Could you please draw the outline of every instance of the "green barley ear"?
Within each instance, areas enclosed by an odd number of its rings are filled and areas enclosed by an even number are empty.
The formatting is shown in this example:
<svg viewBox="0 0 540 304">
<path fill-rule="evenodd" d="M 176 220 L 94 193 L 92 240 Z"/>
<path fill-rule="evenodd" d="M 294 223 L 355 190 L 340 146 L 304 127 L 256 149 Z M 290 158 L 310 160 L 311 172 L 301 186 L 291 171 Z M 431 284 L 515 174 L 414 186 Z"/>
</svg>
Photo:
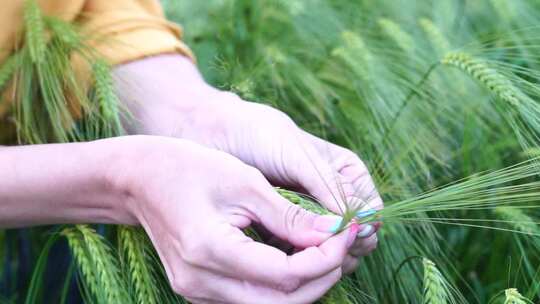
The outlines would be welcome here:
<svg viewBox="0 0 540 304">
<path fill-rule="evenodd" d="M 98 278 L 96 277 L 95 270 L 93 266 L 92 260 L 88 253 L 83 239 L 80 233 L 74 228 L 68 228 L 62 231 L 62 233 L 66 238 L 75 260 L 79 268 L 80 274 L 84 284 L 88 288 L 88 292 L 92 294 L 98 294 L 100 290 L 98 286 Z"/>
<path fill-rule="evenodd" d="M 118 231 L 120 258 L 125 270 L 128 274 L 130 286 L 129 291 L 132 298 L 139 304 L 170 303 L 186 303 L 183 298 L 174 293 L 171 288 L 160 260 L 150 240 L 142 228 L 138 228 L 126 226 L 119 226 Z"/>
<path fill-rule="evenodd" d="M 102 117 L 105 125 L 103 132 L 104 132 L 103 136 L 108 137 L 120 135 L 124 133 L 121 122 L 119 106 L 120 102 L 115 90 L 110 67 L 105 60 L 99 59 L 93 65 L 94 88 L 95 92 L 95 98 L 99 106 Z"/>
<path fill-rule="evenodd" d="M 307 210 L 320 215 L 329 215 L 334 214 L 319 203 L 313 198 L 303 194 L 296 192 L 280 188 L 276 188 L 276 191 L 282 196 L 291 202 Z M 352 220 L 356 217 L 358 209 L 354 206 L 349 206 L 347 204 L 346 208 L 341 215 L 342 219 L 340 226 L 336 230 L 336 234 L 344 230 Z"/>
<path fill-rule="evenodd" d="M 17 52 L 16 54 L 12 55 L 0 65 L 0 91 L 1 93 L 3 89 L 8 83 L 12 78 L 18 68 L 20 64 L 20 56 Z"/>
<path fill-rule="evenodd" d="M 514 208 L 507 206 L 500 206 L 493 209 L 496 215 L 497 215 L 511 226 L 517 231 L 523 234 L 528 235 L 540 235 L 540 230 L 536 222 L 521 209 Z"/>
<path fill-rule="evenodd" d="M 520 105 L 525 100 L 531 99 L 529 97 L 516 87 L 513 84 L 507 77 L 488 65 L 488 63 L 478 58 L 475 58 L 464 52 L 456 52 L 445 55 L 441 61 L 442 64 L 456 67 L 462 70 L 481 83 L 489 90 L 502 100 L 507 102 L 515 106 Z"/>
<path fill-rule="evenodd" d="M 505 297 L 504 304 L 532 304 L 533 302 L 521 295 L 517 289 L 515 288 L 510 288 L 505 290 Z"/>
<path fill-rule="evenodd" d="M 138 228 L 125 226 L 118 227 L 118 233 L 122 260 L 127 267 L 129 272 L 130 283 L 134 287 L 136 302 L 140 304 L 156 304 L 161 302 L 159 298 L 158 290 L 151 249 L 146 246 L 146 241 L 143 235 L 144 231 L 140 231 Z"/>
<path fill-rule="evenodd" d="M 330 289 L 320 301 L 321 304 L 350 304 L 355 303 L 351 300 L 349 291 L 343 286 L 341 282 L 338 282 L 335 286 Z"/>
<path fill-rule="evenodd" d="M 426 34 L 432 46 L 437 52 L 439 54 L 444 54 L 448 52 L 451 48 L 451 47 L 449 42 L 441 31 L 430 19 L 426 18 L 420 18 L 419 23 L 421 27 Z"/>
<path fill-rule="evenodd" d="M 345 64 L 355 72 L 355 75 L 359 77 L 364 83 L 369 83 L 371 78 L 371 68 L 374 61 L 374 57 L 363 38 L 357 33 L 345 29 L 340 35 L 343 45 L 333 49 L 331 55 L 341 59 Z"/>
<path fill-rule="evenodd" d="M 500 72 L 494 68 L 486 61 L 463 52 L 452 52 L 444 56 L 440 63 L 444 65 L 453 66 L 465 72 L 484 86 L 495 96 L 503 102 L 502 106 L 505 113 L 505 117 L 508 121 L 523 149 L 527 150 L 538 145 L 540 129 L 540 108 L 539 104 L 515 85 L 527 82 L 518 76 L 513 82 L 509 76 Z"/>
<path fill-rule="evenodd" d="M 78 225 L 73 228 L 68 228 L 64 230 L 62 234 L 66 236 L 82 275 L 83 285 L 88 287 L 89 294 L 93 295 L 98 303 L 130 303 L 131 301 L 126 289 L 126 284 L 119 268 L 119 262 L 110 246 L 106 242 L 103 237 L 98 234 L 91 228 L 85 225 Z"/>
<path fill-rule="evenodd" d="M 26 33 L 25 41 L 28 46 L 30 53 L 30 57 L 34 63 L 41 63 L 44 59 L 44 55 L 46 51 L 46 45 L 45 28 L 42 13 L 36 0 L 25 0 L 24 7 L 24 13 L 25 35 Z"/>
<path fill-rule="evenodd" d="M 66 46 L 71 50 L 76 49 L 83 47 L 83 40 L 81 36 L 73 24 L 71 24 L 59 19 L 51 17 L 44 17 L 44 21 L 47 28 L 53 33 L 54 33 L 54 37 L 58 39 Z"/>
<path fill-rule="evenodd" d="M 422 261 L 424 271 L 423 286 L 423 304 L 444 304 L 449 303 L 450 296 L 450 292 L 447 284 L 443 276 L 433 262 L 427 258 L 423 258 Z"/>
<path fill-rule="evenodd" d="M 382 18 L 377 21 L 379 25 L 387 36 L 391 38 L 402 50 L 408 52 L 413 50 L 415 46 L 415 43 L 412 37 L 400 27 L 400 25 L 390 19 L 386 18 Z"/>
<path fill-rule="evenodd" d="M 276 188 L 277 192 L 286 199 L 295 204 L 300 206 L 302 208 L 320 215 L 330 214 L 332 213 L 318 203 L 311 199 L 306 196 L 296 192 L 280 188 Z"/>
</svg>

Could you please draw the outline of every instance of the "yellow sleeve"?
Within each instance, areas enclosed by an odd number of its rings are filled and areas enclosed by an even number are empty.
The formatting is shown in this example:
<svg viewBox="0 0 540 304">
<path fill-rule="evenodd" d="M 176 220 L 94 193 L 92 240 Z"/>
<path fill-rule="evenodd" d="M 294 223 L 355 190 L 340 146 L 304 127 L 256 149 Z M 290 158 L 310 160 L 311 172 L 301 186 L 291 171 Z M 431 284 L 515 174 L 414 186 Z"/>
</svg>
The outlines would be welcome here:
<svg viewBox="0 0 540 304">
<path fill-rule="evenodd" d="M 112 65 L 120 64 L 150 56 L 167 53 L 179 53 L 195 60 L 191 51 L 181 40 L 182 30 L 179 26 L 166 20 L 163 10 L 158 0 L 37 0 L 44 16 L 54 16 L 79 25 L 86 43 Z M 2 4 L 0 11 L 0 65 L 17 47 L 18 36 L 23 32 L 23 20 L 24 0 L 9 0 Z M 74 56 L 71 61 L 82 87 L 90 85 L 90 65 L 79 56 Z M 9 108 L 8 103 L 0 103 L 0 121 Z M 9 99 L 10 93 L 5 91 L 1 100 Z"/>
<path fill-rule="evenodd" d="M 179 26 L 166 20 L 161 6 L 158 0 L 87 0 L 76 22 L 82 26 L 83 35 L 89 38 L 90 45 L 109 61 L 113 65 L 140 59 L 144 57 L 166 53 L 179 53 L 194 59 L 193 55 L 189 49 L 181 40 L 182 31 Z"/>
<path fill-rule="evenodd" d="M 156 55 L 168 53 L 177 53 L 186 56 L 195 61 L 193 54 L 187 46 L 181 41 L 182 30 L 178 24 L 167 21 L 159 0 L 86 0 L 75 22 L 80 28 L 82 35 L 85 39 L 85 43 L 99 55 L 112 65 L 116 65 Z M 74 56 L 71 61 L 79 82 L 83 87 L 91 85 L 90 72 L 91 66 L 80 56 Z"/>
<path fill-rule="evenodd" d="M 98 50 L 112 64 L 119 64 L 149 56 L 165 53 L 179 53 L 194 58 L 190 50 L 181 40 L 182 31 L 179 26 L 166 20 L 161 6 L 157 0 L 38 0 L 39 5 L 45 15 L 58 17 L 67 21 L 73 21 L 81 25 L 84 33 L 96 39 L 90 40 L 90 44 Z M 0 63 L 16 48 L 17 36 L 22 33 L 24 0 L 12 0 L 3 2 L 0 11 Z"/>
</svg>

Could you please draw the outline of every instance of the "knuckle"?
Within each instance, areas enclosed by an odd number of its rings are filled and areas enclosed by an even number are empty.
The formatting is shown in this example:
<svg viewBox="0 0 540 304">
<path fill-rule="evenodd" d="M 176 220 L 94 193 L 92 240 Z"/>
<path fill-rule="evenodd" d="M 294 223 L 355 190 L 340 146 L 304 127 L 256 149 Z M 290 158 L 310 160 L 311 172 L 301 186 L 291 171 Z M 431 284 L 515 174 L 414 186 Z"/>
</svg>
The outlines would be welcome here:
<svg viewBox="0 0 540 304">
<path fill-rule="evenodd" d="M 259 170 L 254 167 L 248 166 L 244 166 L 243 173 L 244 177 L 248 180 L 247 181 L 253 184 L 258 185 L 261 183 L 266 181 L 265 177 L 263 175 Z"/>
<path fill-rule="evenodd" d="M 330 274 L 332 282 L 335 284 L 336 283 L 340 280 L 343 274 L 342 268 L 340 267 L 339 267 Z"/>
<path fill-rule="evenodd" d="M 277 280 L 276 285 L 276 289 L 283 292 L 287 293 L 291 293 L 295 291 L 300 287 L 301 283 L 301 278 L 295 274 L 289 271 L 286 271 L 281 274 Z"/>
<path fill-rule="evenodd" d="M 185 278 L 184 277 L 182 278 L 178 278 L 173 281 L 171 285 L 174 292 L 183 296 L 191 298 L 196 297 L 196 291 L 199 287 L 197 283 L 194 280 Z"/>
<path fill-rule="evenodd" d="M 189 264 L 196 265 L 200 265 L 206 261 L 210 259 L 210 254 L 208 248 L 204 242 L 199 240 L 204 238 L 199 238 L 197 239 L 193 239 L 183 245 L 181 256 L 184 261 Z"/>
</svg>

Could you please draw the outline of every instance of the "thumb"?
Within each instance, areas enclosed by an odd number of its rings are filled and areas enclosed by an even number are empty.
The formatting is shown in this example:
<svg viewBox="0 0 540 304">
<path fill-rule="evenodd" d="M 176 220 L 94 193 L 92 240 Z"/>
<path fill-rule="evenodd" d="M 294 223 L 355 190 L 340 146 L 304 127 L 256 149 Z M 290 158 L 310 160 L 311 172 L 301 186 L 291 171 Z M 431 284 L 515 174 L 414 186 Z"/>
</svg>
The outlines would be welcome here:
<svg viewBox="0 0 540 304">
<path fill-rule="evenodd" d="M 288 242 L 295 247 L 304 248 L 312 246 L 318 246 L 335 234 L 340 226 L 342 221 L 342 217 L 334 215 L 318 215 L 290 202 L 277 193 L 273 188 L 269 187 L 269 191 L 265 191 L 263 195 L 263 202 L 259 202 L 254 210 L 252 211 L 260 223 L 273 234 L 279 238 Z"/>
</svg>

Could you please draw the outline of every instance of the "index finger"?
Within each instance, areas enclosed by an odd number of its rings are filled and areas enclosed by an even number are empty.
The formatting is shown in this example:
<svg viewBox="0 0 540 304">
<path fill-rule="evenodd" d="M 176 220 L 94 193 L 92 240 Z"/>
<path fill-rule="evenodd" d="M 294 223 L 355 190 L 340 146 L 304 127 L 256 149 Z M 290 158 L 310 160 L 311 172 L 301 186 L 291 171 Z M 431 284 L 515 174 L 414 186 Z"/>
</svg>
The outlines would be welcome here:
<svg viewBox="0 0 540 304">
<path fill-rule="evenodd" d="M 358 231 L 357 225 L 351 227 L 330 238 L 319 246 L 309 247 L 290 256 L 275 248 L 252 240 L 246 237 L 220 238 L 215 247 L 216 251 L 213 255 L 213 260 L 210 267 L 226 275 L 231 277 L 263 284 L 275 289 L 290 292 L 296 290 L 303 282 L 323 276 L 341 266 L 347 253 L 348 247 L 354 239 Z"/>
</svg>

